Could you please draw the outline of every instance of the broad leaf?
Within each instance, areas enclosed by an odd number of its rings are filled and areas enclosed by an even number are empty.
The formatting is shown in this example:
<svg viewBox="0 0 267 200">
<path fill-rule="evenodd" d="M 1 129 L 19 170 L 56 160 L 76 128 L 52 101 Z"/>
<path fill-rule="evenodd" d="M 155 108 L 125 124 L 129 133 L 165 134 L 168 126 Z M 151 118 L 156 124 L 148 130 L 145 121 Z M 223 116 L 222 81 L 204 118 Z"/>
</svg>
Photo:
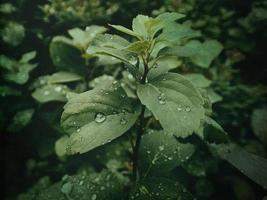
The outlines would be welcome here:
<svg viewBox="0 0 267 200">
<path fill-rule="evenodd" d="M 190 135 L 200 127 L 201 122 L 204 118 L 204 107 L 203 109 L 204 102 L 200 94 L 190 81 L 186 79 L 182 76 L 178 74 L 174 73 L 167 73 L 162 75 L 161 75 L 152 80 L 149 80 L 148 83 L 138 85 L 137 94 L 143 104 L 152 112 L 156 119 L 158 119 L 164 129 L 166 133 L 171 133 L 179 137 L 185 137 Z"/>
<path fill-rule="evenodd" d="M 250 153 L 241 148 L 234 144 L 229 143 L 231 144 L 214 145 L 212 146 L 216 149 L 220 156 L 226 160 L 251 179 L 258 184 L 262 186 L 262 187 L 266 189 L 267 187 L 267 161 L 266 159 Z"/>
<path fill-rule="evenodd" d="M 178 182 L 170 179 L 158 177 L 151 177 L 148 179 L 146 179 L 138 183 L 132 192 L 129 199 L 138 200 L 167 200 L 193 200 L 194 198 L 186 189 L 185 187 Z"/>
<path fill-rule="evenodd" d="M 177 139 L 172 135 L 167 134 L 162 131 L 150 131 L 142 137 L 140 148 L 140 167 L 142 170 L 143 176 L 147 176 L 148 174 L 153 173 L 158 175 L 163 174 L 173 169 L 179 165 L 190 157 L 194 151 L 194 146 L 190 144 L 183 144 L 177 141 Z"/>
<path fill-rule="evenodd" d="M 190 25 L 185 23 L 183 24 L 173 23 L 169 23 L 168 26 L 166 26 L 162 33 L 161 33 L 157 39 L 157 41 L 167 41 L 173 43 L 175 43 L 175 45 L 180 45 L 186 42 L 190 39 L 193 38 L 198 37 L 201 35 L 199 31 L 194 31 L 196 30 L 191 29 Z"/>
<path fill-rule="evenodd" d="M 78 174 L 70 176 L 66 175 L 63 177 L 61 181 L 54 184 L 37 192 L 36 190 L 36 195 L 28 196 L 27 200 L 56 200 L 54 199 L 63 200 L 67 199 L 78 200 L 114 200 L 123 199 L 123 186 L 127 183 L 127 179 L 122 178 L 119 174 L 106 170 L 104 170 L 99 173 L 97 173 L 92 170 L 88 172 L 86 171 L 81 172 Z"/>
<path fill-rule="evenodd" d="M 34 109 L 25 109 L 27 110 L 23 110 L 16 113 L 12 120 L 12 123 L 9 125 L 8 130 L 12 132 L 17 132 L 19 131 L 30 123 L 31 120 L 34 113 Z"/>
<path fill-rule="evenodd" d="M 212 61 L 219 55 L 222 50 L 222 45 L 218 42 L 214 40 L 208 40 L 203 43 L 200 42 L 196 40 L 191 40 L 183 46 L 177 46 L 168 48 L 164 48 L 160 50 L 159 54 L 162 55 L 175 55 L 179 57 L 189 57 L 192 62 L 201 67 L 205 68 L 209 67 Z"/>
<path fill-rule="evenodd" d="M 107 89 L 96 89 L 79 94 L 70 95 L 67 103 L 64 108 L 64 111 L 62 115 L 61 123 L 64 129 L 67 133 L 71 134 L 69 139 L 68 152 L 71 154 L 80 153 L 84 153 L 94 148 L 109 142 L 118 137 L 128 130 L 136 121 L 139 113 L 139 109 L 134 107 L 131 101 L 121 87 L 117 84 L 114 84 Z"/>
</svg>

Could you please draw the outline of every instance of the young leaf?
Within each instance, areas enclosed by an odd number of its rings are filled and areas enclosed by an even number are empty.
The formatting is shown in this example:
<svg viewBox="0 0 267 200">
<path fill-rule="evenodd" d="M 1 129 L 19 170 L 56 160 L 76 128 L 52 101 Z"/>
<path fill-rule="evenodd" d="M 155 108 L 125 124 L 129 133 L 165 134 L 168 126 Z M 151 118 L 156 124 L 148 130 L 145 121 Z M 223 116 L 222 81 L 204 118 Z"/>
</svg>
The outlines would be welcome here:
<svg viewBox="0 0 267 200">
<path fill-rule="evenodd" d="M 123 50 L 130 44 L 128 41 L 121 37 L 116 35 L 106 34 L 99 34 L 94 40 L 87 50 L 87 53 L 91 55 L 98 54 L 102 54 L 111 56 L 116 58 L 126 63 L 130 64 L 134 66 L 138 63 L 137 59 L 136 54 Z"/>
<path fill-rule="evenodd" d="M 139 39 L 141 39 L 141 35 L 140 35 L 137 33 L 136 33 L 133 31 L 120 25 L 110 25 L 110 24 L 108 25 L 119 31 L 123 32 L 127 34 L 135 37 Z"/>
<path fill-rule="evenodd" d="M 149 131 L 147 135 L 146 133 L 142 138 L 140 146 L 140 167 L 142 170 L 144 177 L 151 173 L 159 174 L 163 174 L 173 169 L 178 166 L 184 161 L 190 157 L 194 151 L 194 146 L 190 144 L 183 144 L 177 141 L 177 139 L 172 135 L 167 134 L 162 131 Z"/>
<path fill-rule="evenodd" d="M 0 56 L 0 66 L 6 70 L 3 75 L 4 79 L 14 82 L 18 84 L 24 84 L 28 81 L 29 77 L 29 73 L 35 68 L 37 67 L 37 64 L 33 64 L 29 63 L 36 55 L 36 53 L 35 51 L 31 51 L 33 52 L 24 53 L 19 61 L 17 61 L 3 55 Z"/>
<path fill-rule="evenodd" d="M 61 123 L 65 131 L 70 134 L 68 149 L 70 154 L 80 153 L 84 153 L 94 148 L 109 142 L 126 132 L 136 121 L 139 113 L 139 109 L 134 107 L 130 99 L 129 100 L 122 88 L 115 84 L 107 89 L 96 89 L 80 94 L 70 95 L 67 104 L 65 105 L 61 120 Z"/>
<path fill-rule="evenodd" d="M 185 137 L 191 134 L 199 128 L 202 119 L 204 119 L 204 107 L 203 109 L 204 102 L 200 94 L 190 81 L 186 79 L 182 76 L 178 74 L 174 73 L 167 73 L 157 77 L 145 84 L 139 84 L 137 88 L 137 94 L 143 104 L 152 112 L 156 119 L 158 119 L 164 129 L 166 133 L 171 133 L 179 137 Z"/>
</svg>

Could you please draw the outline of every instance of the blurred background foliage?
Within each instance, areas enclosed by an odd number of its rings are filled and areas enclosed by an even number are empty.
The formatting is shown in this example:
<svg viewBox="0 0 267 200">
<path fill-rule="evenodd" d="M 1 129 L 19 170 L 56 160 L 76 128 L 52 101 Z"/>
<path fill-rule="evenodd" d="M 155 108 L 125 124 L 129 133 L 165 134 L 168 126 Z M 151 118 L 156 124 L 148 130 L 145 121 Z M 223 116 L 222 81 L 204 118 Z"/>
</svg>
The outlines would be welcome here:
<svg viewBox="0 0 267 200">
<path fill-rule="evenodd" d="M 74 199 L 86 199 L 90 195 L 92 200 L 103 195 L 102 199 L 121 199 L 123 196 L 116 196 L 129 181 L 123 175 L 131 172 L 130 153 L 130 145 L 127 138 L 123 137 L 118 140 L 86 154 L 63 158 L 59 143 L 64 142 L 64 133 L 60 126 L 60 117 L 68 91 L 81 92 L 99 85 L 112 82 L 116 78 L 123 78 L 129 95 L 134 87 L 131 75 L 123 69 L 123 65 L 115 60 L 109 60 L 105 57 L 97 60 L 86 57 L 85 50 L 91 41 L 92 33 L 106 31 L 107 24 L 120 24 L 129 27 L 133 18 L 138 14 L 155 16 L 166 11 L 180 12 L 186 15 L 185 23 L 201 33 L 201 39 L 215 39 L 223 43 L 223 50 L 219 57 L 207 68 L 199 66 L 185 59 L 175 63 L 174 71 L 190 76 L 197 86 L 208 89 L 213 105 L 214 117 L 236 142 L 252 153 L 266 157 L 267 139 L 267 96 L 267 70 L 266 66 L 267 38 L 267 1 L 263 0 L 160 0 L 156 1 L 142 0 L 57 0 L 45 1 L 16 0 L 12 1 L 1 1 L 0 8 L 1 18 L 0 22 L 1 48 L 0 62 L 1 76 L 0 94 L 1 104 L 0 118 L 1 140 L 4 153 L 2 157 L 4 168 L 5 199 L 68 199 L 70 192 Z M 196 140 L 197 148 L 192 157 L 173 172 L 172 176 L 177 178 L 199 199 L 231 199 L 246 200 L 261 199 L 265 193 L 262 189 L 228 164 L 211 155 L 201 142 Z M 99 188 L 88 188 L 93 184 Z M 90 67 L 90 77 L 86 76 Z M 111 185 L 103 188 L 106 183 Z M 173 185 L 172 181 L 167 183 Z M 204 75 L 194 75 L 199 73 Z"/>
</svg>

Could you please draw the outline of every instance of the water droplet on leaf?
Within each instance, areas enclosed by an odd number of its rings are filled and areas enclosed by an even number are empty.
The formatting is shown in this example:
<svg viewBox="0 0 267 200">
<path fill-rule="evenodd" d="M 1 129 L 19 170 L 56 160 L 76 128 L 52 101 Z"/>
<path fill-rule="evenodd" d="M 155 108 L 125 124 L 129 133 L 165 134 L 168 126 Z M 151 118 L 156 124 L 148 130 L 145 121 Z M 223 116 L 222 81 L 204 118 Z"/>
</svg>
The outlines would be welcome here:
<svg viewBox="0 0 267 200">
<path fill-rule="evenodd" d="M 192 109 L 188 106 L 186 106 L 185 110 L 186 112 L 190 112 L 191 110 Z"/>
<path fill-rule="evenodd" d="M 158 100 L 161 105 L 164 105 L 166 102 L 166 98 L 164 94 L 162 93 L 158 96 Z"/>
<path fill-rule="evenodd" d="M 106 120 L 106 116 L 102 113 L 97 113 L 95 116 L 95 120 L 97 123 L 101 123 L 105 121 Z"/>
</svg>

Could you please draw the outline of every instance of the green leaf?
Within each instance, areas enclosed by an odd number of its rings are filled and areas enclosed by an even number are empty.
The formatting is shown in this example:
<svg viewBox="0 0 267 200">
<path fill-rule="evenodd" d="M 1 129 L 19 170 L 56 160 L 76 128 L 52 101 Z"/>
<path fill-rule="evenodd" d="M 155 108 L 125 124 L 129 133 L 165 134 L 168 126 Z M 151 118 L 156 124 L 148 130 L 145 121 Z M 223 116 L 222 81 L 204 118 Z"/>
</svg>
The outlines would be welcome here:
<svg viewBox="0 0 267 200">
<path fill-rule="evenodd" d="M 84 153 L 92 149 L 107 143 L 125 133 L 136 121 L 139 113 L 139 108 L 134 107 L 130 99 L 128 99 L 122 88 L 118 84 L 114 84 L 107 89 L 94 89 L 90 91 L 79 94 L 71 95 L 69 96 L 67 104 L 65 105 L 61 120 L 61 123 L 65 131 L 71 135 L 69 139 L 68 152 L 71 154 L 80 153 Z"/>
<path fill-rule="evenodd" d="M 0 31 L 1 39 L 6 43 L 14 47 L 20 45 L 23 40 L 25 36 L 25 30 L 24 26 L 18 23 L 9 21 L 6 26 Z"/>
<path fill-rule="evenodd" d="M 136 41 L 138 42 L 134 42 L 129 45 L 125 48 L 126 50 L 134 53 L 142 55 L 147 49 L 148 51 L 149 45 L 150 47 L 150 42 L 148 41 Z"/>
<path fill-rule="evenodd" d="M 137 94 L 143 104 L 152 112 L 156 119 L 158 119 L 166 133 L 171 133 L 179 137 L 185 137 L 190 135 L 200 127 L 201 121 L 204 117 L 204 110 L 203 106 L 204 102 L 200 94 L 190 81 L 189 81 L 182 76 L 178 74 L 174 73 L 168 73 L 161 75 L 143 85 L 142 84 L 138 85 L 137 90 Z"/>
<path fill-rule="evenodd" d="M 138 15 L 133 19 L 132 26 L 132 30 L 139 35 L 143 37 L 141 38 L 148 39 L 148 37 L 151 37 L 151 33 L 153 25 L 158 24 L 160 21 L 147 16 L 142 15 Z"/>
<path fill-rule="evenodd" d="M 178 67 L 182 64 L 182 61 L 177 58 L 178 57 L 172 56 L 167 56 L 165 57 L 159 58 L 155 61 L 156 60 L 152 60 L 149 64 L 150 65 L 152 65 L 150 70 L 147 75 L 148 79 L 152 79 L 156 77 L 169 71 Z"/>
<path fill-rule="evenodd" d="M 195 30 L 191 29 L 190 24 L 182 23 L 184 24 L 173 23 L 169 23 L 163 30 L 163 32 L 158 36 L 157 41 L 166 41 L 180 45 L 192 38 L 198 37 L 201 35 L 200 32 Z"/>
<path fill-rule="evenodd" d="M 203 43 L 200 42 L 196 40 L 191 40 L 183 46 L 177 46 L 170 48 L 166 48 L 162 49 L 159 53 L 161 55 L 174 55 L 182 57 L 186 57 L 190 58 L 191 61 L 197 65 L 204 68 L 208 68 L 213 60 L 219 55 L 223 48 L 221 44 L 215 40 L 208 40 Z"/>
<path fill-rule="evenodd" d="M 42 86 L 44 87 L 38 88 L 32 93 L 32 97 L 36 100 L 41 103 L 46 103 L 52 101 L 59 101 L 64 102 L 68 99 L 66 99 L 66 94 L 71 91 L 70 90 L 67 86 L 58 84 L 50 84 L 46 85 Z"/>
<path fill-rule="evenodd" d="M 263 144 L 267 145 L 267 123 L 266 125 L 267 119 L 267 107 L 262 107 L 264 108 L 256 109 L 254 110 L 252 114 L 251 121 L 252 126 L 254 133 L 259 139 Z"/>
<path fill-rule="evenodd" d="M 47 80 L 47 83 L 52 84 L 59 83 L 63 83 L 79 81 L 83 79 L 83 77 L 81 77 L 81 76 L 74 73 L 68 72 L 60 71 L 58 72 L 57 72 L 49 76 Z"/>
<path fill-rule="evenodd" d="M 50 56 L 52 60 L 54 65 L 56 66 L 60 69 L 68 70 L 69 71 L 74 71 L 83 72 L 85 67 L 85 60 L 82 56 L 82 51 L 73 45 L 71 40 L 67 38 L 60 36 L 55 36 L 49 46 Z"/>
<path fill-rule="evenodd" d="M 34 109 L 30 108 L 32 109 L 28 109 L 20 111 L 16 113 L 12 120 L 12 123 L 9 125 L 8 130 L 12 132 L 17 132 L 21 130 L 23 128 L 27 126 L 30 122 L 34 113 Z"/>
<path fill-rule="evenodd" d="M 214 91 L 214 90 L 210 88 L 208 89 L 207 90 L 208 96 L 212 104 L 215 103 L 219 102 L 223 100 L 223 97 Z"/>
<path fill-rule="evenodd" d="M 161 131 L 152 131 L 152 130 L 142 137 L 140 148 L 140 167 L 143 173 L 143 176 L 147 176 L 148 174 L 153 173 L 158 175 L 163 174 L 173 169 L 178 166 L 184 161 L 190 157 L 194 151 L 194 146 L 190 144 L 183 144 L 177 141 L 177 140 L 173 135 L 169 135 Z"/>
<path fill-rule="evenodd" d="M 125 47 L 126 47 L 130 44 L 128 41 L 121 37 L 116 35 L 106 34 L 99 34 L 94 40 L 87 50 L 87 53 L 92 55 L 97 54 L 102 54 L 114 57 L 128 64 L 135 66 L 138 62 L 136 55 L 136 54 L 126 51 L 125 52 Z"/>
<path fill-rule="evenodd" d="M 123 188 L 127 182 L 120 174 L 112 172 L 107 170 L 100 171 L 100 173 L 83 171 L 78 174 L 70 176 L 66 175 L 63 177 L 61 181 L 54 184 L 46 188 L 42 188 L 40 191 L 36 191 L 32 199 L 28 197 L 28 200 L 56 200 L 54 199 L 63 200 L 67 199 L 76 200 L 113 200 L 124 199 Z"/>
<path fill-rule="evenodd" d="M 55 144 L 55 150 L 56 154 L 58 157 L 62 157 L 66 155 L 67 151 L 66 153 L 66 149 L 68 142 L 68 136 L 63 136 L 57 140 Z"/>
<path fill-rule="evenodd" d="M 206 88 L 210 86 L 212 82 L 204 76 L 201 74 L 195 73 L 192 73 L 188 74 L 183 75 L 192 82 L 195 87 L 204 88 Z"/>
<path fill-rule="evenodd" d="M 134 189 L 131 193 L 129 199 L 140 200 L 170 200 L 193 200 L 194 198 L 186 189 L 185 187 L 178 182 L 170 179 L 158 177 L 151 177 L 148 179 L 146 179 L 138 183 Z"/>
<path fill-rule="evenodd" d="M 0 66 L 6 70 L 3 74 L 4 79 L 14 82 L 18 84 L 23 84 L 27 82 L 29 78 L 29 74 L 33 69 L 37 67 L 37 64 L 32 64 L 28 62 L 33 59 L 36 55 L 36 53 L 37 52 L 33 51 L 31 52 L 30 52 L 23 54 L 20 60 L 18 61 L 15 60 L 10 58 L 3 55 L 0 56 Z"/>
<path fill-rule="evenodd" d="M 139 39 L 140 39 L 141 36 L 133 31 L 120 25 L 113 25 L 109 24 L 109 26 L 110 26 L 117 30 L 127 34 L 135 37 Z"/>
<path fill-rule="evenodd" d="M 255 182 L 261 186 L 266 189 L 267 187 L 267 171 L 266 173 L 267 165 L 267 161 L 266 159 L 250 153 L 246 151 L 242 148 L 234 144 L 230 143 L 231 144 L 214 145 L 212 146 L 216 149 L 220 156 L 226 160 L 248 177 Z"/>
<path fill-rule="evenodd" d="M 93 25 L 91 26 L 87 26 L 85 30 L 83 30 L 79 28 L 75 28 L 68 30 L 69 35 L 73 38 L 72 42 L 76 47 L 81 49 L 82 50 L 86 50 L 86 49 L 90 43 L 94 38 L 97 34 L 99 34 L 103 33 L 107 30 L 105 27 Z"/>
<path fill-rule="evenodd" d="M 89 86 L 92 88 L 106 88 L 110 86 L 115 80 L 116 79 L 112 76 L 107 75 L 103 75 L 99 77 L 97 77 L 91 81 L 90 80 Z"/>
</svg>

